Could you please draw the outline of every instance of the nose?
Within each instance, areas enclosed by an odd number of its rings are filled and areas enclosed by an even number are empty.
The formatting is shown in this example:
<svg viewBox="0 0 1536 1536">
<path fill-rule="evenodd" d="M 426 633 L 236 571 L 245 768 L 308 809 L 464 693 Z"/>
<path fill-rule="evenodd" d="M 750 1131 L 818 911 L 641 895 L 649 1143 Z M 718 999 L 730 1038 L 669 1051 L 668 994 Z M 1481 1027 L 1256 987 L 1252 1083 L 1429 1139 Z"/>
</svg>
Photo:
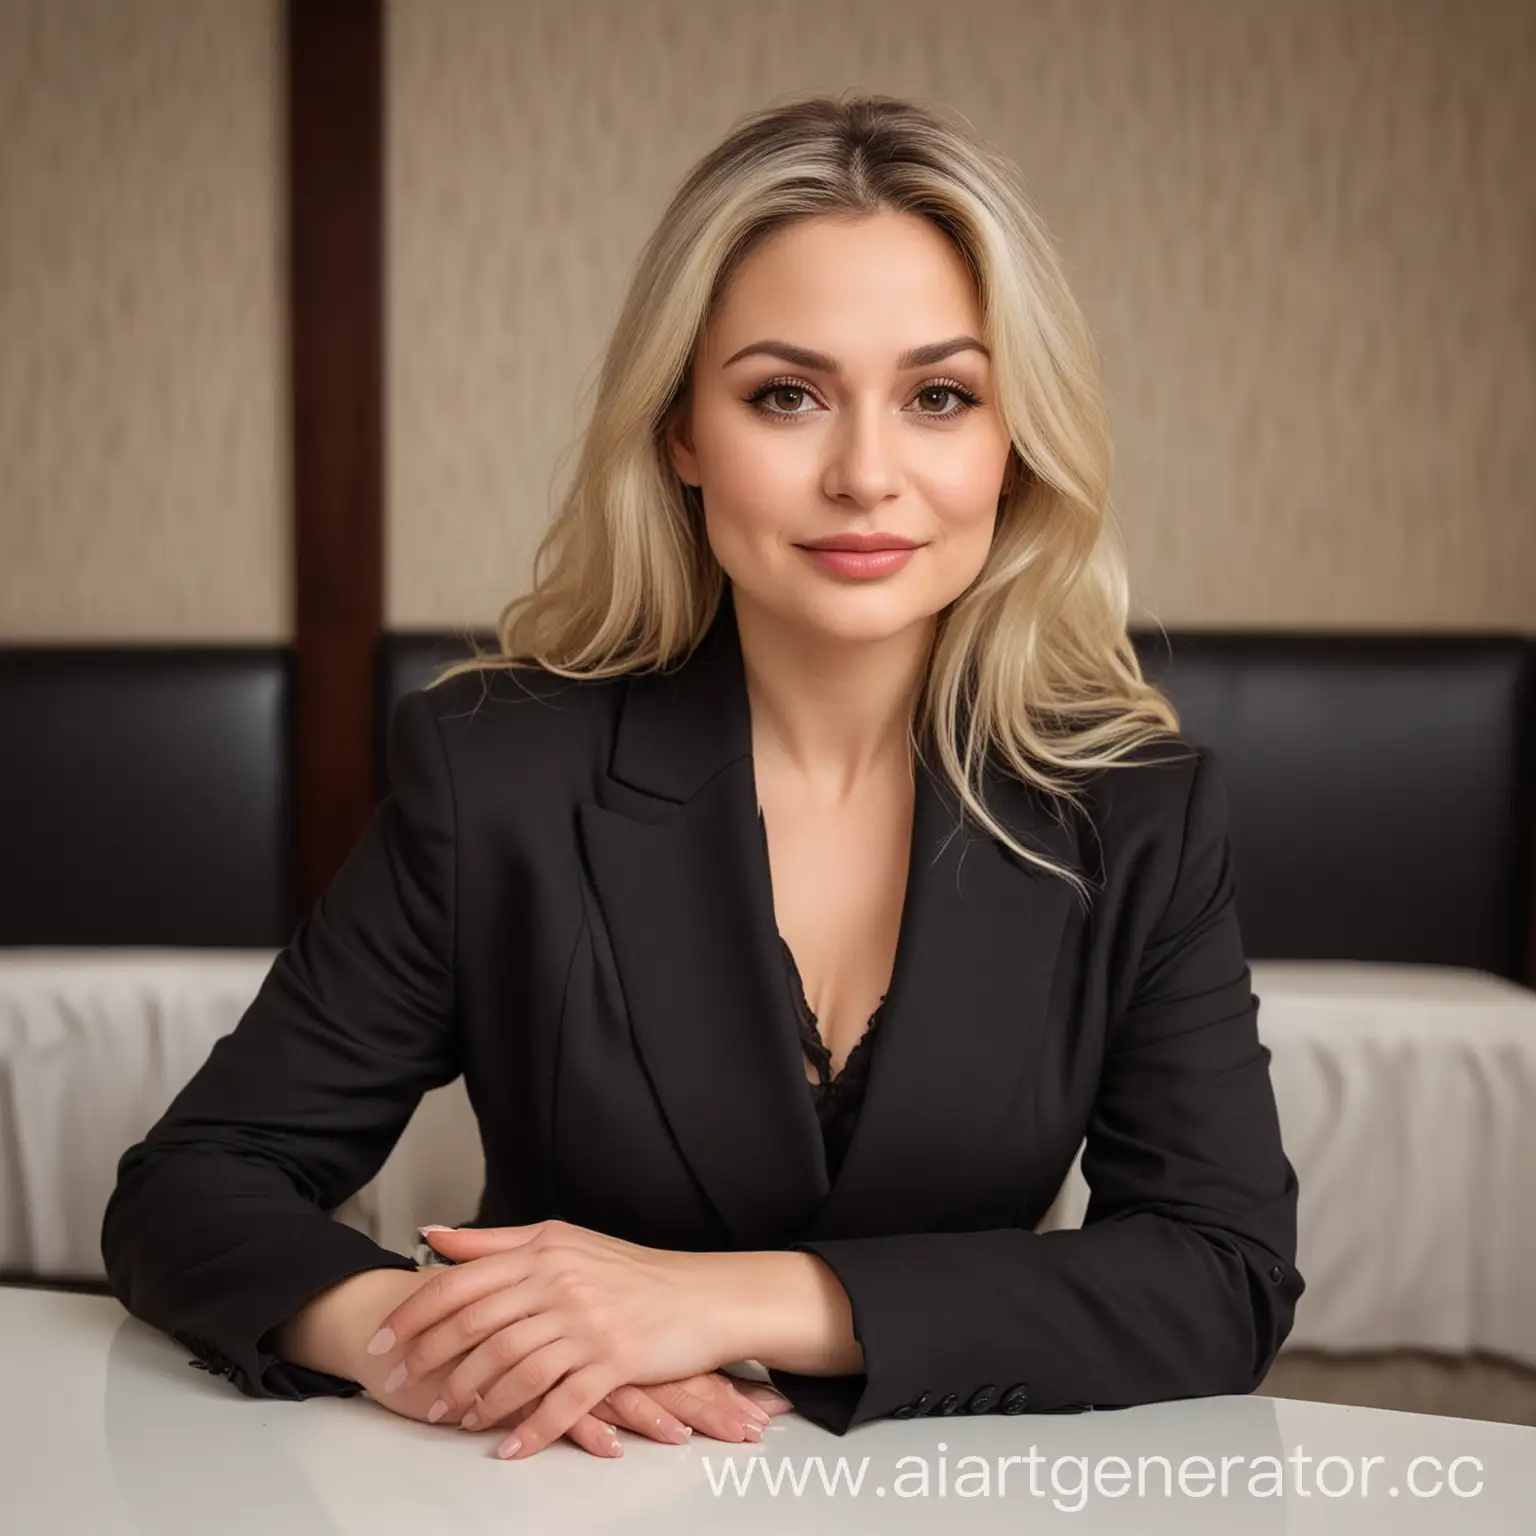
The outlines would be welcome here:
<svg viewBox="0 0 1536 1536">
<path fill-rule="evenodd" d="M 831 454 L 824 476 L 824 489 L 831 498 L 870 508 L 902 492 L 904 476 L 897 439 L 900 423 L 891 419 L 885 405 L 876 399 L 844 413 L 836 431 L 830 436 Z"/>
</svg>

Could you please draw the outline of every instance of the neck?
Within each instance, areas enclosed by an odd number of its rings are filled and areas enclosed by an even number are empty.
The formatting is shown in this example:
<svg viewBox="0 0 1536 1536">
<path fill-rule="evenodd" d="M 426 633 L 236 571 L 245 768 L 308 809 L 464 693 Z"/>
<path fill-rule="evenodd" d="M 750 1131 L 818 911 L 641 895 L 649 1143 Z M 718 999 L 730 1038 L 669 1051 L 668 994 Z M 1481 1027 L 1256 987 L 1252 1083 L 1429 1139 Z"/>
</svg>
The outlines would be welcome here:
<svg viewBox="0 0 1536 1536">
<path fill-rule="evenodd" d="M 788 774 L 806 784 L 818 798 L 840 800 L 872 778 L 892 773 L 910 774 L 909 722 L 922 686 L 936 619 L 928 617 L 878 641 L 844 641 L 787 621 L 735 590 L 733 600 L 752 718 L 754 757 L 759 767 Z"/>
</svg>

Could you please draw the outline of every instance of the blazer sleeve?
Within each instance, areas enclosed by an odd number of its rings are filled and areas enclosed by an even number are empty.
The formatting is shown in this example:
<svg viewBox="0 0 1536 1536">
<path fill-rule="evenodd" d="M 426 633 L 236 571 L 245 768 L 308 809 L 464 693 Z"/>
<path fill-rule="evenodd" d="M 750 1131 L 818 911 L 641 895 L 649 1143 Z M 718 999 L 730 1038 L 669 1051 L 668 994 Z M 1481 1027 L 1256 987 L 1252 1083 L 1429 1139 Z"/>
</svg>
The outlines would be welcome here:
<svg viewBox="0 0 1536 1536">
<path fill-rule="evenodd" d="M 1067 1411 L 1254 1390 L 1289 1333 L 1304 1283 L 1295 1266 L 1297 1181 L 1283 1150 L 1273 1089 L 1237 923 L 1224 787 L 1211 753 L 1201 748 L 1191 778 L 1178 865 L 1167 906 L 1144 944 L 1128 1006 L 1111 1031 L 1081 1166 L 1092 1195 L 1082 1228 L 1038 1233 L 1024 1228 L 804 1241 L 791 1245 L 828 1263 L 848 1295 L 866 1372 L 834 1378 L 769 1371 L 796 1409 L 836 1434 L 879 1416 L 938 1411 Z"/>
<path fill-rule="evenodd" d="M 389 725 L 390 790 L 333 880 L 278 957 L 234 1031 L 222 1038 L 143 1140 L 123 1153 L 102 1222 L 101 1245 L 111 1290 L 131 1313 L 175 1337 L 198 1357 L 192 1364 L 227 1377 L 248 1396 L 290 1398 L 359 1393 L 360 1384 L 278 1358 L 269 1333 L 320 1291 L 364 1269 L 418 1267 L 328 1214 L 376 1174 L 426 1091 L 452 1081 L 461 1071 L 453 985 L 455 816 L 446 760 L 428 695 L 414 690 L 399 703 Z"/>
</svg>

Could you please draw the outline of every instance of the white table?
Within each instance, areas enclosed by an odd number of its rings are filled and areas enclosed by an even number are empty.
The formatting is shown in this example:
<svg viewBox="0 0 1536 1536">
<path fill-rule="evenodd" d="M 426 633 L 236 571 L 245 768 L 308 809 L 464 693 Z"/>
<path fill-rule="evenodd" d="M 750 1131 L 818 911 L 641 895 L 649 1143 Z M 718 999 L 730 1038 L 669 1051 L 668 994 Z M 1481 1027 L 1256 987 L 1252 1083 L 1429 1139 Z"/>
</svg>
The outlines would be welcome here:
<svg viewBox="0 0 1536 1536">
<path fill-rule="evenodd" d="M 0 1528 L 10 1536 L 65 1532 L 144 1536 L 391 1536 L 395 1533 L 649 1533 L 914 1531 L 1251 1532 L 1527 1532 L 1536 1528 L 1536 1428 L 1254 1397 L 1205 1398 L 1110 1412 L 875 1421 L 838 1438 L 792 1415 L 779 1416 L 760 1446 L 704 1440 L 673 1447 L 626 1435 L 624 1457 L 602 1461 L 562 1441 L 522 1463 L 495 1459 L 496 1434 L 473 1435 L 401 1419 L 367 1399 L 254 1400 L 190 1367 L 181 1345 L 130 1316 L 110 1297 L 0 1287 Z M 802 1493 L 768 1491 L 763 1466 L 807 1479 Z M 711 1477 L 736 1472 L 748 1491 L 712 1492 Z M 1161 1463 L 1148 1462 L 1139 1488 L 1138 1457 L 1166 1456 L 1174 1481 L 1168 1493 Z M 1269 1472 L 1270 1497 L 1249 1490 L 1253 1471 Z M 979 1461 L 992 1478 L 983 1494 Z M 926 1466 L 928 1493 L 915 1492 Z"/>
</svg>

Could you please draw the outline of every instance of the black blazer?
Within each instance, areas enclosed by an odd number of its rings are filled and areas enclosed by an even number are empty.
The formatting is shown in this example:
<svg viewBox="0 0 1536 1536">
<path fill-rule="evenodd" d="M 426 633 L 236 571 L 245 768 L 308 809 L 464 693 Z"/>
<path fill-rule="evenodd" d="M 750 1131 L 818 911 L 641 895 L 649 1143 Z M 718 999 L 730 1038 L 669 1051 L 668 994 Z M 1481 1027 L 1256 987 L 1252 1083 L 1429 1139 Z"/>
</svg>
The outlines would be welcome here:
<svg viewBox="0 0 1536 1536">
<path fill-rule="evenodd" d="M 1294 1266 L 1297 1182 L 1286 1158 L 1235 912 L 1224 793 L 1212 754 L 1176 739 L 1090 781 L 1088 820 L 1057 816 L 1021 781 L 993 771 L 988 803 L 1024 842 L 1086 870 L 1098 889 L 1086 912 L 1070 888 L 957 819 L 948 786 L 920 765 L 900 944 L 861 1116 L 842 1174 L 831 1188 L 781 955 L 755 792 L 748 700 L 730 593 L 702 645 L 674 672 L 575 683 L 531 667 L 408 693 L 390 722 L 388 795 L 332 883 L 279 955 L 247 1012 L 120 1166 L 101 1232 L 106 1269 L 119 1300 L 253 1397 L 356 1393 L 358 1385 L 278 1359 L 268 1332 L 322 1288 L 363 1269 L 415 1265 L 328 1216 L 380 1168 L 424 1092 L 464 1074 L 487 1160 L 478 1227 L 562 1218 L 634 1241 L 683 1251 L 796 1248 L 820 1255 L 847 1289 L 867 1371 L 838 1378 L 771 1373 L 798 1411 L 836 1433 L 885 1415 L 1104 1407 L 1254 1389 L 1288 1333 L 1304 1282 Z M 1083 1229 L 1035 1233 L 1085 1136 L 1091 1202 Z"/>
</svg>

